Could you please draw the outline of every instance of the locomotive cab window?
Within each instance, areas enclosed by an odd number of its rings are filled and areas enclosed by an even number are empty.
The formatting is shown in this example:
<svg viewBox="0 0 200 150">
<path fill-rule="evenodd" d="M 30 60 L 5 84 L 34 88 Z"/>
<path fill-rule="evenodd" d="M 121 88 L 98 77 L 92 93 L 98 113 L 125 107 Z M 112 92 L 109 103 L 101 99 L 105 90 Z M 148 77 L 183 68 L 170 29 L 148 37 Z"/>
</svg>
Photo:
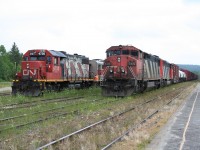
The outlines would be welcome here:
<svg viewBox="0 0 200 150">
<path fill-rule="evenodd" d="M 107 57 L 113 56 L 112 55 L 113 51 L 107 51 L 106 54 L 107 52 Z"/>
<path fill-rule="evenodd" d="M 28 61 L 28 56 L 26 56 L 22 59 L 25 61 Z"/>
<path fill-rule="evenodd" d="M 105 53 L 107 53 L 107 57 L 109 57 L 115 55 L 121 55 L 121 50 L 111 50 L 113 51 L 110 50 Z"/>
<path fill-rule="evenodd" d="M 129 50 L 123 50 L 122 53 L 122 55 L 129 55 Z"/>
<path fill-rule="evenodd" d="M 51 57 L 49 55 L 47 58 L 47 64 L 51 64 Z"/>
<path fill-rule="evenodd" d="M 121 51 L 119 50 L 115 50 L 114 53 L 114 55 L 121 55 Z"/>
<path fill-rule="evenodd" d="M 101 70 L 102 69 L 102 65 L 98 65 L 98 70 Z"/>
<path fill-rule="evenodd" d="M 143 59 L 143 53 L 140 51 L 139 55 L 140 59 Z"/>
<path fill-rule="evenodd" d="M 38 55 L 37 60 L 42 61 L 46 60 L 45 59 L 45 56 L 39 56 Z"/>
<path fill-rule="evenodd" d="M 132 49 L 131 53 L 131 57 L 132 56 L 136 58 L 138 58 L 138 51 L 133 51 Z"/>
<path fill-rule="evenodd" d="M 54 65 L 58 65 L 58 57 L 54 57 Z"/>
<path fill-rule="evenodd" d="M 36 61 L 37 59 L 37 57 L 35 56 L 31 56 L 30 59 L 32 61 Z"/>
<path fill-rule="evenodd" d="M 33 61 L 44 61 L 45 60 L 45 56 L 30 56 L 30 60 Z"/>
</svg>

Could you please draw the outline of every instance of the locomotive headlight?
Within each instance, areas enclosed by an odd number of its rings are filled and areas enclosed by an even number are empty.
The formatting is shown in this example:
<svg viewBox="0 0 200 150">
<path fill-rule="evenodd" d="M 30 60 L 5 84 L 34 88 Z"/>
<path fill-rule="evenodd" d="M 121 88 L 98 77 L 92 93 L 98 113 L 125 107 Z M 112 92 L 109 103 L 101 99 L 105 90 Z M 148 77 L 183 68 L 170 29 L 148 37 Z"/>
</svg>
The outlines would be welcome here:
<svg viewBox="0 0 200 150">
<path fill-rule="evenodd" d="M 120 56 L 119 58 L 118 56 L 117 61 L 120 62 L 121 60 Z"/>
<path fill-rule="evenodd" d="M 27 62 L 27 69 L 29 69 L 29 64 Z"/>
<path fill-rule="evenodd" d="M 113 68 L 110 68 L 110 73 L 113 73 Z"/>
<path fill-rule="evenodd" d="M 123 67 L 121 69 L 122 74 L 123 73 L 125 73 L 125 71 Z"/>
</svg>

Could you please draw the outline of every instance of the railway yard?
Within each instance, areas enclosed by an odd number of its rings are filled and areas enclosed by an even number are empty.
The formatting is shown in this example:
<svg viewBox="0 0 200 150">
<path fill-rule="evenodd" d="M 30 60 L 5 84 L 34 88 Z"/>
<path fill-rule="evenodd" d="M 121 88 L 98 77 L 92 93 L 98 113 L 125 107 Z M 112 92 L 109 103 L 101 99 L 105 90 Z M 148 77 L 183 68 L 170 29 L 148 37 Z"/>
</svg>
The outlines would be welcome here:
<svg viewBox="0 0 200 150">
<path fill-rule="evenodd" d="M 200 43 L 198 39 L 200 31 L 199 25 L 200 0 L 158 1 L 137 0 L 121 1 L 104 0 L 100 1 L 83 1 L 79 0 L 71 1 L 40 1 L 36 0 L 30 2 L 24 0 L 23 3 L 4 1 L 2 3 L 1 23 L 0 64 L 0 150 L 200 150 L 200 72 L 199 51 Z"/>
<path fill-rule="evenodd" d="M 156 90 L 145 92 L 142 94 L 137 94 L 122 98 L 108 97 L 101 96 L 101 89 L 98 87 L 94 87 L 87 89 L 76 90 L 72 89 L 63 91 L 58 93 L 46 93 L 41 97 L 26 97 L 21 95 L 11 96 L 8 91 L 4 92 L 0 90 L 0 149 L 83 149 L 144 149 L 152 140 L 155 136 L 186 99 L 195 88 L 199 82 L 186 82 L 172 85 Z"/>
</svg>

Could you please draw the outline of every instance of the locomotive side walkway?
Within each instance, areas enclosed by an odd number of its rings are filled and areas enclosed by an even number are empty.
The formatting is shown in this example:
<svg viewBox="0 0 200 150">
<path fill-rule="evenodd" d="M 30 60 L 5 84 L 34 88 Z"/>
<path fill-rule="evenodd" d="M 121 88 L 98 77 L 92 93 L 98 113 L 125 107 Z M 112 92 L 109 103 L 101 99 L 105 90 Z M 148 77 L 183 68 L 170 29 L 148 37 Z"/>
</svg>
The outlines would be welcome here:
<svg viewBox="0 0 200 150">
<path fill-rule="evenodd" d="M 200 150 L 200 83 L 196 88 L 191 94 L 186 101 L 175 114 L 168 122 L 164 127 L 155 137 L 149 145 L 147 146 L 146 150 Z"/>
</svg>

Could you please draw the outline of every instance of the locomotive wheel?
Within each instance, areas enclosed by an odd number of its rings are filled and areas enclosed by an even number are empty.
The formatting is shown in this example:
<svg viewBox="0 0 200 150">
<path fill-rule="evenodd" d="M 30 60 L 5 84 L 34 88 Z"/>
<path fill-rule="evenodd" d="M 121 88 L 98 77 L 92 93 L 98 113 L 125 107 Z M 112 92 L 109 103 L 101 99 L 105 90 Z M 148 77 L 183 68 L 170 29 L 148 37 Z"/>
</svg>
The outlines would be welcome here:
<svg viewBox="0 0 200 150">
<path fill-rule="evenodd" d="M 14 87 L 12 87 L 12 95 L 15 96 L 16 96 L 17 92 L 17 89 Z"/>
</svg>

